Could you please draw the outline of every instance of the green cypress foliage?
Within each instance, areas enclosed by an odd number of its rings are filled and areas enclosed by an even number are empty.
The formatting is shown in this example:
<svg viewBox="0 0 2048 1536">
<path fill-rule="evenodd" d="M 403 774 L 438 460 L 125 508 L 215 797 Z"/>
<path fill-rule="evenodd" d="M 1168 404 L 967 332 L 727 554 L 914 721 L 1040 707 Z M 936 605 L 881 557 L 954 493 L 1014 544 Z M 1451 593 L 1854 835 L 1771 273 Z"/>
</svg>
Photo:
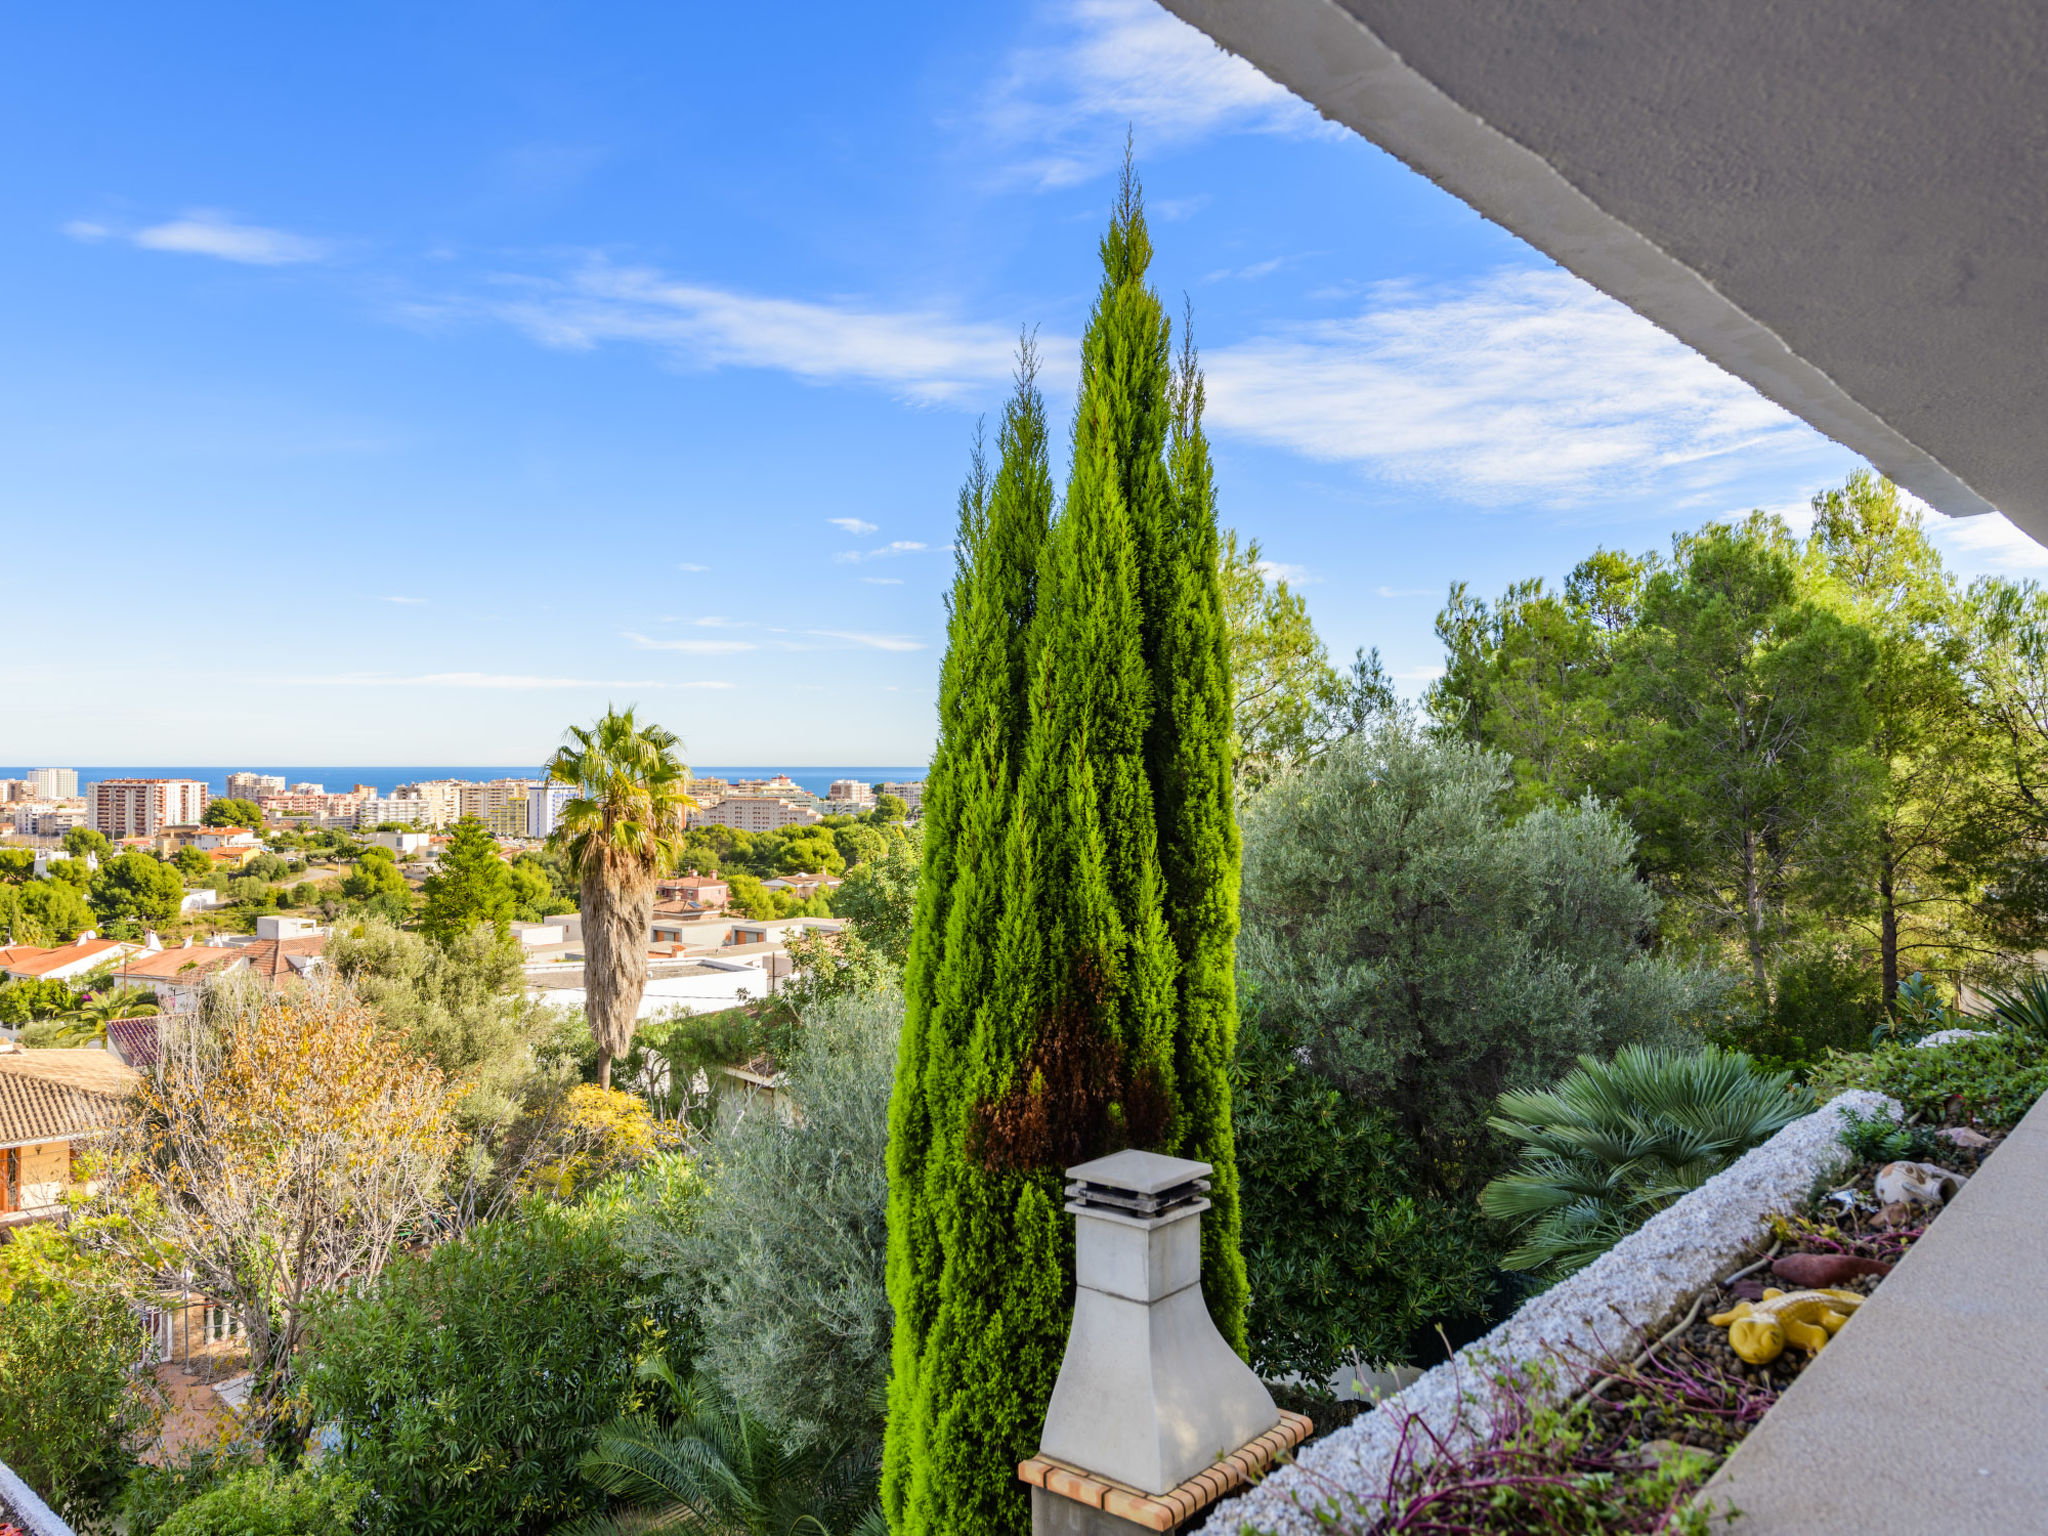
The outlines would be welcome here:
<svg viewBox="0 0 2048 1536">
<path fill-rule="evenodd" d="M 1071 1319 L 1072 1231 L 1061 1205 L 1064 1167 L 1128 1144 L 1205 1157 L 1219 1166 L 1204 1279 L 1221 1331 L 1241 1345 L 1244 1299 L 1226 1071 L 1236 1019 L 1231 979 L 1237 883 L 1228 690 L 1210 477 L 1192 349 L 1173 372 L 1166 315 L 1144 282 L 1151 251 L 1129 165 L 1102 249 L 1104 278 L 1085 338 L 1067 499 L 1053 524 L 1042 415 L 1027 350 L 993 482 L 970 476 L 940 702 L 941 736 L 927 793 L 927 856 L 906 986 L 908 1013 L 892 1108 L 890 1288 L 897 1316 L 883 1504 L 897 1536 L 975 1536 L 1026 1529 L 1029 1508 L 1013 1467 L 1034 1449 Z"/>
<path fill-rule="evenodd" d="M 1235 947 L 1239 906 L 1240 834 L 1233 808 L 1234 730 L 1211 463 L 1202 423 L 1204 395 L 1188 314 L 1172 392 L 1172 422 L 1166 456 L 1170 490 L 1153 540 L 1155 582 L 1148 589 L 1148 655 L 1159 692 L 1146 754 L 1156 797 L 1166 922 L 1178 955 L 1174 1070 L 1184 1118 L 1178 1153 L 1213 1163 L 1211 1209 L 1203 1218 L 1203 1284 L 1206 1301 L 1221 1334 L 1242 1354 L 1246 1349 L 1247 1276 L 1240 1247 L 1241 1204 L 1228 1079 L 1236 1038 Z"/>
</svg>

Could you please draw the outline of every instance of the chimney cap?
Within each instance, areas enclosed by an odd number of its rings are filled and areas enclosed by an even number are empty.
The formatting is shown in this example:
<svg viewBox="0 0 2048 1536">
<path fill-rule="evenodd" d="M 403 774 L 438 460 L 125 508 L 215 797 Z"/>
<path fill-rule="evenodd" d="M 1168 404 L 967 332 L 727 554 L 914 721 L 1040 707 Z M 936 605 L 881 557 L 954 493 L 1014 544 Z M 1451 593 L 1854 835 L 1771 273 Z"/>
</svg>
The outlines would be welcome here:
<svg viewBox="0 0 2048 1536">
<path fill-rule="evenodd" d="M 1213 1165 L 1201 1161 L 1177 1158 L 1136 1149 L 1127 1149 L 1107 1156 L 1065 1169 L 1068 1179 L 1142 1195 L 1154 1195 L 1213 1173 Z"/>
</svg>

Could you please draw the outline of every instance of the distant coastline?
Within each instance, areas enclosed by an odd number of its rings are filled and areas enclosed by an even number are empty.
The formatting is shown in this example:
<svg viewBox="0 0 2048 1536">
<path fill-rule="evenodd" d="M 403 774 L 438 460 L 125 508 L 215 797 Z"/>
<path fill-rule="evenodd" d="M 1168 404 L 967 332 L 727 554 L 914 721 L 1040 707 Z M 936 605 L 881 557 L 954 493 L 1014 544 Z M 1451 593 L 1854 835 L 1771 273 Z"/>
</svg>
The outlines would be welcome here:
<svg viewBox="0 0 2048 1536">
<path fill-rule="evenodd" d="M 225 794 L 225 777 L 232 771 L 284 776 L 289 783 L 318 782 L 329 793 L 345 791 L 359 783 L 372 785 L 385 796 L 398 784 L 437 779 L 489 780 L 504 777 L 540 777 L 540 764 L 465 766 L 421 765 L 337 765 L 285 766 L 245 763 L 222 766 L 92 766 L 50 762 L 18 767 L 0 767 L 0 778 L 23 777 L 34 767 L 76 767 L 80 786 L 106 778 L 195 778 L 207 781 L 215 795 Z M 835 779 L 852 779 L 870 782 L 924 780 L 926 767 L 884 766 L 692 765 L 693 773 L 703 777 L 764 778 L 783 772 L 804 789 L 823 796 Z"/>
</svg>

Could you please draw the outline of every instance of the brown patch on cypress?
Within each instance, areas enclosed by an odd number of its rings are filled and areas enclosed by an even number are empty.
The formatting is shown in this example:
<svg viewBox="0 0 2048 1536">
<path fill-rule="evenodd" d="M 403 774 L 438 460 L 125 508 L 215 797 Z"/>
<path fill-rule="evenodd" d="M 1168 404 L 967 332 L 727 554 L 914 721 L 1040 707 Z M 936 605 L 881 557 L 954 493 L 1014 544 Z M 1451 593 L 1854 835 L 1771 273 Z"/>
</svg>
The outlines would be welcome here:
<svg viewBox="0 0 2048 1536">
<path fill-rule="evenodd" d="M 1073 984 L 1045 1021 L 1010 1090 L 999 1099 L 976 1105 L 972 1154 L 989 1171 L 1030 1171 L 1064 1167 L 1131 1146 L 1145 1146 L 1163 1138 L 1171 1122 L 1172 1108 L 1152 1067 L 1129 1074 L 1122 1045 L 1103 1031 L 1098 1016 L 1105 983 L 1094 959 L 1085 956 L 1076 964 Z"/>
</svg>

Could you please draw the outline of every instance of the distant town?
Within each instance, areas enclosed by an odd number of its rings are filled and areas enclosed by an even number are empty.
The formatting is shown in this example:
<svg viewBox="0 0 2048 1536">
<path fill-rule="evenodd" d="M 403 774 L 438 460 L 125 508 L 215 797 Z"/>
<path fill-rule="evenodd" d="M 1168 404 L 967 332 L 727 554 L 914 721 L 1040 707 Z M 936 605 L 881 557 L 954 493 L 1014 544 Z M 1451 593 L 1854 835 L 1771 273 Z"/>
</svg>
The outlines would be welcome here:
<svg viewBox="0 0 2048 1536">
<path fill-rule="evenodd" d="M 535 777 L 435 778 L 381 788 L 360 782 L 345 788 L 258 772 L 229 772 L 221 795 L 202 777 L 107 777 L 83 784 L 76 768 L 40 768 L 0 782 L 0 858 L 21 865 L 0 930 L 0 981 L 97 988 L 117 998 L 152 998 L 168 1014 L 195 1008 L 208 982 L 241 971 L 264 985 L 318 972 L 336 919 L 363 912 L 396 920 L 411 911 L 461 827 L 481 828 L 509 873 L 515 918 L 505 926 L 518 943 L 528 997 L 565 1009 L 584 1005 L 582 930 L 575 883 L 548 844 L 576 787 Z M 830 903 L 850 866 L 891 846 L 913 847 L 924 799 L 922 781 L 833 779 L 822 795 L 782 772 L 753 778 L 693 777 L 682 866 L 660 882 L 647 931 L 649 978 L 640 1013 L 705 1012 L 771 993 L 791 972 L 787 941 L 811 930 L 833 935 L 846 926 Z M 35 1016 L 0 1019 L 17 1030 Z M 10 1012 L 32 1006 L 25 991 Z"/>
</svg>

